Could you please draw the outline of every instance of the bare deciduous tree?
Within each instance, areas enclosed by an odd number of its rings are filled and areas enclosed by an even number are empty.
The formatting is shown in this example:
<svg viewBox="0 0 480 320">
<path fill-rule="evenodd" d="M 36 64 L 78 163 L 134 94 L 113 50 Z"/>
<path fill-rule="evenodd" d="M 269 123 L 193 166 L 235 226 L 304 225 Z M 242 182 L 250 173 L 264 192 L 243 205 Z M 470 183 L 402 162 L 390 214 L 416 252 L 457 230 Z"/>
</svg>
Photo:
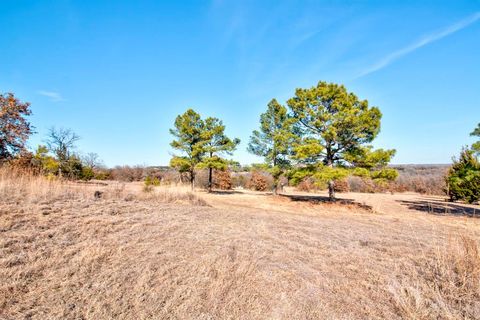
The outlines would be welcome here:
<svg viewBox="0 0 480 320">
<path fill-rule="evenodd" d="M 71 155 L 72 151 L 75 147 L 75 143 L 81 138 L 70 129 L 61 128 L 56 130 L 53 126 L 49 131 L 47 138 L 47 145 L 50 151 L 55 154 L 59 161 L 64 161 L 68 159 Z"/>
<path fill-rule="evenodd" d="M 102 166 L 103 166 L 103 164 L 98 154 L 93 152 L 89 152 L 91 153 L 88 153 L 82 157 L 82 160 L 86 166 L 90 167 L 92 169 L 96 169 Z"/>
<path fill-rule="evenodd" d="M 56 130 L 53 126 L 49 131 L 46 142 L 49 149 L 56 157 L 59 163 L 59 175 L 62 176 L 62 168 L 66 168 L 69 161 L 73 154 L 72 153 L 73 149 L 75 149 L 75 143 L 81 138 L 70 129 L 61 128 Z"/>
</svg>

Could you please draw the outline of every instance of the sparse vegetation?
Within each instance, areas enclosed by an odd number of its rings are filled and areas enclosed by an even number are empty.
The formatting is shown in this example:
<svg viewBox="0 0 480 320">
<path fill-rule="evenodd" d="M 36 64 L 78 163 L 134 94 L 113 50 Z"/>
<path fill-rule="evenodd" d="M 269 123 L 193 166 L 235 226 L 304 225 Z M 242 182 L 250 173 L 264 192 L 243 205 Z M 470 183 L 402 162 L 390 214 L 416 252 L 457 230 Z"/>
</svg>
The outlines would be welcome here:
<svg viewBox="0 0 480 320">
<path fill-rule="evenodd" d="M 393 166 L 399 172 L 399 176 L 393 183 L 393 191 L 398 192 L 403 192 L 407 191 L 412 192 L 416 192 L 422 194 L 440 195 L 442 196 L 446 194 L 446 185 L 445 180 L 449 167 L 448 165 L 409 165 L 405 166 Z"/>
<path fill-rule="evenodd" d="M 39 145 L 34 153 L 25 149 L 25 142 L 32 129 L 24 117 L 30 115 L 29 105 L 21 103 L 11 95 L 2 96 L 3 108 L 13 108 L 2 123 L 19 125 L 14 135 L 1 134 L 0 199 L 0 276 L 6 280 L 0 287 L 0 316 L 38 318 L 131 317 L 228 318 L 356 318 L 475 319 L 480 317 L 480 261 L 476 220 L 465 221 L 461 229 L 435 216 L 453 214 L 477 217 L 477 207 L 447 205 L 439 199 L 435 202 L 393 193 L 412 191 L 422 194 L 442 194 L 446 190 L 451 199 L 474 203 L 480 199 L 480 166 L 478 160 L 478 141 L 464 150 L 445 175 L 446 167 L 422 166 L 388 166 L 395 150 L 374 150 L 369 144 L 379 132 L 381 113 L 340 86 L 320 82 L 317 87 L 297 90 L 295 97 L 287 101 L 290 111 L 273 99 L 261 116 L 260 130 L 252 133 L 248 151 L 264 158 L 264 163 L 244 167 L 222 157 L 233 153 L 240 141 L 226 137 L 223 122 L 216 118 L 203 119 L 192 108 L 176 118 L 172 146 L 183 154 L 172 158 L 170 167 L 122 166 L 106 169 L 95 152 L 82 155 L 75 150 L 79 137 L 70 129 L 50 129 L 46 146 Z M 230 190 L 234 187 L 254 190 L 197 194 L 194 184 L 206 189 Z M 264 191 L 272 190 L 275 195 L 281 184 L 282 197 L 265 197 Z M 335 191 L 347 197 L 334 205 Z M 111 180 L 107 182 L 87 182 L 92 179 Z M 418 211 L 432 216 L 420 219 Z M 280 293 L 290 296 L 287 305 Z M 378 193 L 366 196 L 351 192 Z M 321 195 L 327 188 L 329 201 Z M 447 242 L 444 234 L 455 234 Z M 220 249 L 228 243 L 225 255 Z M 285 192 L 284 186 L 296 186 Z M 479 136 L 478 127 L 471 135 Z"/>
<path fill-rule="evenodd" d="M 83 184 L 16 171 L 6 168 L 0 169 L 0 277 L 5 280 L 0 284 L 0 314 L 6 318 L 84 318 L 107 319 L 113 315 L 124 318 L 148 318 L 161 317 L 196 318 L 200 316 L 214 318 L 343 318 L 375 318 L 476 319 L 480 315 L 477 219 L 464 219 L 460 225 L 435 215 L 423 215 L 385 196 L 381 207 L 375 199 L 359 198 L 381 211 L 372 211 L 353 204 L 312 203 L 247 193 L 227 195 L 205 194 L 203 200 L 186 187 L 157 187 L 147 193 L 140 192 L 142 184 L 111 182 L 105 185 Z M 100 197 L 93 197 L 97 189 Z"/>
<path fill-rule="evenodd" d="M 126 166 L 116 166 L 115 168 L 111 169 L 108 175 L 110 176 L 112 180 L 127 182 L 140 181 L 144 179 L 144 175 L 145 167 L 140 165 L 134 166 L 130 166 L 124 165 Z"/>
<path fill-rule="evenodd" d="M 232 320 L 293 319 L 480 320 L 480 124 L 472 116 L 478 115 L 479 90 L 480 14 L 477 1 L 396 2 L 390 1 L 267 1 L 86 1 L 2 1 L 0 8 L 0 84 L 8 93 L 0 93 L 0 320 L 221 319 Z M 314 76 L 325 75 L 327 81 L 310 82 Z"/>
<path fill-rule="evenodd" d="M 417 319 L 476 319 L 480 318 L 480 262 L 480 255 L 478 242 L 467 235 L 460 235 L 449 240 L 448 245 L 440 248 L 430 257 L 421 261 L 420 267 L 406 270 L 417 280 L 401 279 L 394 282 L 391 289 L 392 297 L 397 311 L 402 318 Z"/>
<path fill-rule="evenodd" d="M 20 150 L 0 168 L 0 276 L 6 280 L 0 287 L 0 317 L 14 318 L 20 315 L 34 318 L 109 317 L 248 318 L 363 318 L 474 319 L 480 316 L 479 261 L 477 220 L 465 220 L 461 228 L 436 216 L 450 213 L 476 217 L 476 207 L 448 206 L 443 202 L 421 201 L 408 195 L 360 195 L 349 191 L 374 193 L 411 191 L 436 194 L 447 184 L 451 198 L 475 202 L 476 184 L 470 177 L 478 163 L 474 148 L 464 151 L 444 179 L 445 167 L 386 166 L 395 152 L 356 145 L 332 166 L 325 165 L 320 154 L 324 137 L 304 132 L 295 116 L 273 99 L 261 120 L 261 131 L 253 133 L 249 150 L 265 158 L 265 163 L 243 167 L 219 156 L 233 152 L 239 141 L 225 136 L 223 123 L 214 117 L 203 120 L 192 109 L 178 117 L 172 132 L 176 139 L 171 145 L 184 153 L 172 159 L 172 167 L 121 166 L 106 169 L 94 152 L 81 157 L 74 149 L 78 136 L 68 129 L 51 130 L 48 146 L 39 146 L 35 152 Z M 311 196 L 289 189 L 279 197 L 267 197 L 262 192 L 291 184 L 298 190 L 319 193 Z M 199 194 L 185 186 L 185 182 L 209 189 L 229 190 L 237 186 L 253 190 Z M 332 187 L 344 197 L 337 205 L 324 199 L 323 190 Z M 94 178 L 113 179 L 107 182 L 80 182 Z M 448 243 L 445 234 L 455 234 Z M 281 293 L 289 296 L 287 304 Z M 337 148 L 347 142 L 336 142 Z M 420 217 L 419 211 L 430 216 Z"/>
</svg>

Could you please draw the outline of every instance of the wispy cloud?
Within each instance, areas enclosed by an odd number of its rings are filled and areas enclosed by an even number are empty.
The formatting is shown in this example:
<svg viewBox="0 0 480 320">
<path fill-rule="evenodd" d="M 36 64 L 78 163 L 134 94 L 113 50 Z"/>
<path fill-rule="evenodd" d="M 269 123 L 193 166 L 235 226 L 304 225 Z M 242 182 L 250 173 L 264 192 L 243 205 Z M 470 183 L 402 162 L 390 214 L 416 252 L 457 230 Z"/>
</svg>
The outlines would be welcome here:
<svg viewBox="0 0 480 320">
<path fill-rule="evenodd" d="M 49 98 L 51 101 L 56 102 L 65 101 L 65 100 L 60 93 L 52 91 L 38 90 L 37 93 L 38 94 Z"/>
<path fill-rule="evenodd" d="M 393 52 L 386 56 L 382 59 L 373 65 L 362 71 L 356 78 L 359 78 L 377 71 L 384 68 L 400 58 L 424 46 L 441 39 L 458 31 L 463 29 L 479 20 L 480 20 L 480 12 L 477 12 L 465 18 L 460 21 L 445 28 L 439 31 L 426 36 L 415 42 L 403 48 Z"/>
</svg>

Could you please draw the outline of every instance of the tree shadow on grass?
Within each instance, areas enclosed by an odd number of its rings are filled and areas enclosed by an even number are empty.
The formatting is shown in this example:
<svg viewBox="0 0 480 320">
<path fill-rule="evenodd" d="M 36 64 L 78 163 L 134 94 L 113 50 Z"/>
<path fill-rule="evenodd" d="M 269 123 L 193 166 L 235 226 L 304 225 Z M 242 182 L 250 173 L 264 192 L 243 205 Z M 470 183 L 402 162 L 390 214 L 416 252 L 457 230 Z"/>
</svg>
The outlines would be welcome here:
<svg viewBox="0 0 480 320">
<path fill-rule="evenodd" d="M 327 204 L 348 205 L 357 207 L 366 210 L 371 211 L 373 210 L 372 206 L 367 205 L 364 203 L 360 203 L 355 201 L 351 199 L 337 198 L 335 202 L 330 201 L 329 197 L 325 196 L 315 195 L 298 195 L 282 194 L 278 194 L 280 196 L 288 198 L 292 201 L 296 201 L 307 202 L 314 204 L 326 203 Z"/>
<path fill-rule="evenodd" d="M 242 192 L 233 190 L 213 190 L 209 192 L 207 191 L 208 193 L 216 195 L 227 195 L 238 194 L 242 194 Z"/>
<path fill-rule="evenodd" d="M 471 217 L 480 217 L 480 208 L 471 207 L 466 205 L 455 203 L 457 204 L 452 203 L 437 201 L 433 201 L 421 200 L 415 201 L 397 200 L 398 202 L 412 210 L 415 210 L 431 214 L 438 215 L 468 216 Z"/>
</svg>

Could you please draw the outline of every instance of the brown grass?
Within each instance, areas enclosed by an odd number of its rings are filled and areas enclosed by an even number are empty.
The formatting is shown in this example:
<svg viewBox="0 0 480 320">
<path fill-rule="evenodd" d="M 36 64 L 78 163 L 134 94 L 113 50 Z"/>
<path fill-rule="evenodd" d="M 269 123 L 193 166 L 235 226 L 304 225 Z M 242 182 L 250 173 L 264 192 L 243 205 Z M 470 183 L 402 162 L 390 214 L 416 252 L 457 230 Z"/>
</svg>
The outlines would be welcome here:
<svg viewBox="0 0 480 320">
<path fill-rule="evenodd" d="M 148 193 L 142 192 L 142 184 L 81 185 L 28 176 L 23 177 L 0 171 L 0 318 L 11 319 L 273 319 L 406 319 L 474 319 L 479 317 L 479 222 L 472 218 L 428 215 L 404 208 L 402 212 L 395 212 L 397 203 L 376 204 L 378 211 L 365 210 L 359 207 L 296 201 L 255 192 L 208 194 L 192 193 L 182 187 L 159 187 Z M 388 195 L 362 195 L 366 204 L 375 205 L 372 201 L 386 201 Z M 104 192 L 99 200 L 92 197 L 95 190 Z"/>
<path fill-rule="evenodd" d="M 153 187 L 147 192 L 141 192 L 142 183 L 100 182 L 82 183 L 77 183 L 56 178 L 48 178 L 41 176 L 30 174 L 27 172 L 19 170 L 10 170 L 6 168 L 0 168 L 0 197 L 6 200 L 19 202 L 24 206 L 35 205 L 44 202 L 53 203 L 58 200 L 86 200 L 91 199 L 94 195 L 95 191 L 100 191 L 102 199 L 143 200 L 165 202 L 183 202 L 198 205 L 205 205 L 205 202 L 194 193 L 187 186 L 170 184 L 159 187 Z"/>
<path fill-rule="evenodd" d="M 410 270 L 411 275 L 414 275 L 413 279 L 404 279 L 394 283 L 391 290 L 394 302 L 398 311 L 403 317 L 413 319 L 480 319 L 480 257 L 478 243 L 466 234 L 452 238 L 448 246 L 440 248 L 432 258 L 423 260 L 420 268 Z"/>
</svg>

